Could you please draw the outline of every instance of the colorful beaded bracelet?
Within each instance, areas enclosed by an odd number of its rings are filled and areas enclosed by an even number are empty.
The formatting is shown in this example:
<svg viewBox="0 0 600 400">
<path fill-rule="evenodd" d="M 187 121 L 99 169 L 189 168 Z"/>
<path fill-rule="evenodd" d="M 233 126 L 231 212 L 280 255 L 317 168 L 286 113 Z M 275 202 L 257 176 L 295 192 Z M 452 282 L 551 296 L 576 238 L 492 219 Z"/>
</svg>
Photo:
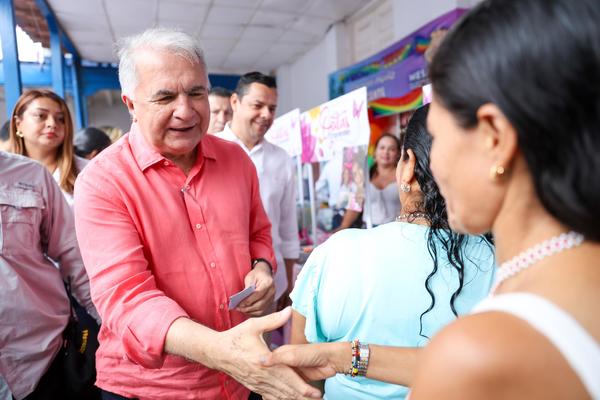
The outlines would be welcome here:
<svg viewBox="0 0 600 400">
<path fill-rule="evenodd" d="M 351 342 L 352 350 L 352 364 L 347 374 L 352 377 L 361 376 L 366 376 L 369 360 L 369 345 L 361 343 L 357 338 Z"/>
</svg>

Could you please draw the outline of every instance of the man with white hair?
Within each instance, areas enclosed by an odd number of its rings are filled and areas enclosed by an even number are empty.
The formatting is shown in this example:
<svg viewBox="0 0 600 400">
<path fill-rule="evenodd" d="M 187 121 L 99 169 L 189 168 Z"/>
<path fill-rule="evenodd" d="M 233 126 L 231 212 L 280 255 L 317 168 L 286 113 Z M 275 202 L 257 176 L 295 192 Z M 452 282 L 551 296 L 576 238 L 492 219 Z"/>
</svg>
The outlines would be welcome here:
<svg viewBox="0 0 600 400">
<path fill-rule="evenodd" d="M 269 399 L 303 399 L 320 395 L 289 368 L 265 369 L 257 362 L 268 350 L 261 337 L 263 332 L 278 327 L 288 319 L 289 311 L 246 321 L 247 317 L 261 315 L 272 303 L 274 294 L 273 273 L 276 267 L 270 235 L 270 225 L 261 202 L 255 168 L 239 147 L 206 134 L 209 117 L 208 94 L 209 84 L 202 52 L 194 38 L 176 30 L 152 29 L 121 41 L 119 72 L 123 100 L 133 119 L 130 132 L 94 159 L 78 177 L 75 190 L 76 226 L 82 254 L 89 275 L 93 299 L 104 322 L 99 335 L 100 346 L 97 355 L 97 383 L 106 399 L 141 398 L 166 399 L 247 399 L 250 392 L 238 382 Z M 236 307 L 229 308 L 228 297 L 250 286 L 255 286 L 254 292 Z"/>
</svg>

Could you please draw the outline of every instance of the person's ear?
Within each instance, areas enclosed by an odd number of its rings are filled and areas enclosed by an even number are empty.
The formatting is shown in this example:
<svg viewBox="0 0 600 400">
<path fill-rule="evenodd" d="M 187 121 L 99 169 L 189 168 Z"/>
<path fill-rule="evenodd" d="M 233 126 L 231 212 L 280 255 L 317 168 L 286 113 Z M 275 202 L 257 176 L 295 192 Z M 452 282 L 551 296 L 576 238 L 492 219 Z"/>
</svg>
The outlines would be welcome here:
<svg viewBox="0 0 600 400">
<path fill-rule="evenodd" d="M 135 114 L 135 106 L 133 101 L 128 95 L 124 94 L 122 94 L 121 98 L 123 102 L 126 106 L 131 117 L 134 122 L 137 122 L 137 118 Z"/>
<path fill-rule="evenodd" d="M 234 92 L 231 96 L 230 98 L 230 102 L 231 108 L 233 113 L 235 113 L 239 104 L 241 100 L 238 95 L 238 94 Z"/>
<path fill-rule="evenodd" d="M 402 170 L 401 177 L 401 182 L 405 184 L 411 185 L 415 179 L 415 172 L 416 158 L 412 149 L 407 149 L 406 152 L 408 159 L 404 160 L 403 158 L 400 162 L 404 163 Z"/>
<path fill-rule="evenodd" d="M 491 103 L 486 103 L 479 108 L 476 115 L 478 120 L 476 129 L 479 137 L 484 148 L 484 153 L 488 161 L 490 173 L 490 178 L 494 180 L 510 171 L 513 162 L 518 148 L 518 136 L 515 128 L 504 114 L 499 107 Z"/>
</svg>

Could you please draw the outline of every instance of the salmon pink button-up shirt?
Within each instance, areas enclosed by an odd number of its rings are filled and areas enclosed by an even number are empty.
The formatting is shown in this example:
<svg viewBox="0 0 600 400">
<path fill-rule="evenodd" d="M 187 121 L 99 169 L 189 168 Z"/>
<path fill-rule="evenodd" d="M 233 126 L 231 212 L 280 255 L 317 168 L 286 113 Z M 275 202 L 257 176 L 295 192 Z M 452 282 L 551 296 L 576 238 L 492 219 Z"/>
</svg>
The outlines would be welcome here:
<svg viewBox="0 0 600 400">
<path fill-rule="evenodd" d="M 244 277 L 251 271 L 251 259 L 264 258 L 275 264 L 270 235 L 270 224 L 261 203 L 256 171 L 251 161 L 237 145 L 206 134 L 199 145 L 196 163 L 186 177 L 182 170 L 150 147 L 134 122 L 129 134 L 97 156 L 79 176 L 75 187 L 75 209 L 77 234 L 86 269 L 90 278 L 92 297 L 103 320 L 99 336 L 100 345 L 97 355 L 97 385 L 105 390 L 129 397 L 148 399 L 247 399 L 249 391 L 226 375 L 163 351 L 166 334 L 171 324 L 179 317 L 187 317 L 218 331 L 226 330 L 246 320 L 242 313 L 228 309 L 228 297 L 244 288 Z"/>
</svg>

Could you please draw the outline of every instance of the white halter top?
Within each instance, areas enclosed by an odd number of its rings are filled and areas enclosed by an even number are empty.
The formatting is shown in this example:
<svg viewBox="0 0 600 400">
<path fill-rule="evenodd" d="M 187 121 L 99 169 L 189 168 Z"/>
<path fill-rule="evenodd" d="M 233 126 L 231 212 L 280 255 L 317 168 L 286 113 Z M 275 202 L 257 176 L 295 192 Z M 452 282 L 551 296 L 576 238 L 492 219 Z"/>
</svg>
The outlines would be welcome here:
<svg viewBox="0 0 600 400">
<path fill-rule="evenodd" d="M 550 341 L 564 357 L 586 388 L 592 399 L 600 399 L 600 344 L 570 315 L 549 301 L 539 296 L 526 293 L 509 293 L 486 298 L 473 309 L 471 313 L 478 313 L 492 311 L 497 311 L 511 314 L 525 321 Z"/>
</svg>

